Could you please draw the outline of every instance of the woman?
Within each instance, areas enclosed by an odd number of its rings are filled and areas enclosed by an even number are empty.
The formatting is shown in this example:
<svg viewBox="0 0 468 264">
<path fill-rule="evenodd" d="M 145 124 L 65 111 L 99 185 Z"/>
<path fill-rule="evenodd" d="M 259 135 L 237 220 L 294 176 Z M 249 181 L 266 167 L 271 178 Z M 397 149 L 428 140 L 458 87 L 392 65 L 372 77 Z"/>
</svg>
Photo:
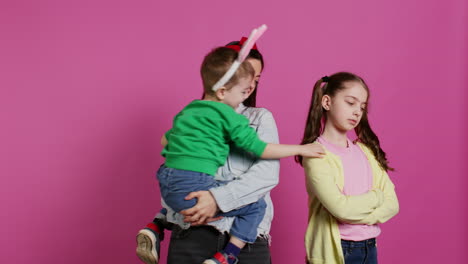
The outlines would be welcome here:
<svg viewBox="0 0 468 264">
<path fill-rule="evenodd" d="M 191 193 L 188 198 L 197 198 L 198 202 L 194 207 L 183 211 L 181 215 L 168 209 L 166 216 L 157 216 L 154 224 L 147 228 L 161 230 L 164 225 L 158 218 L 167 218 L 168 222 L 173 223 L 171 240 L 169 246 L 168 263 L 201 263 L 218 251 L 224 248 L 229 239 L 227 232 L 231 227 L 234 218 L 228 217 L 220 219 L 211 218 L 219 211 L 229 211 L 243 206 L 264 198 L 267 204 L 266 213 L 258 229 L 258 237 L 256 241 L 242 250 L 238 257 L 240 264 L 271 264 L 269 245 L 269 233 L 273 216 L 273 207 L 269 193 L 278 183 L 279 173 L 279 160 L 259 160 L 239 149 L 233 147 L 224 166 L 217 171 L 216 180 L 227 181 L 225 185 L 206 191 Z M 272 114 L 266 109 L 256 107 L 256 99 L 258 82 L 264 66 L 263 57 L 255 45 L 250 52 L 247 59 L 252 65 L 255 70 L 255 80 L 257 84 L 250 92 L 249 97 L 235 110 L 239 113 L 245 115 L 250 121 L 251 126 L 255 129 L 262 140 L 271 143 L 278 143 L 278 137 L 276 125 Z M 148 234 L 153 236 L 152 232 L 139 234 L 137 253 L 141 259 L 147 263 L 159 263 L 156 261 L 148 261 L 144 257 L 149 255 L 150 251 L 159 251 L 159 239 L 162 239 L 162 232 L 158 232 L 156 239 L 150 239 Z M 226 46 L 238 51 L 246 38 L 240 41 L 232 42 Z M 187 223 L 191 223 L 190 228 Z"/>
</svg>

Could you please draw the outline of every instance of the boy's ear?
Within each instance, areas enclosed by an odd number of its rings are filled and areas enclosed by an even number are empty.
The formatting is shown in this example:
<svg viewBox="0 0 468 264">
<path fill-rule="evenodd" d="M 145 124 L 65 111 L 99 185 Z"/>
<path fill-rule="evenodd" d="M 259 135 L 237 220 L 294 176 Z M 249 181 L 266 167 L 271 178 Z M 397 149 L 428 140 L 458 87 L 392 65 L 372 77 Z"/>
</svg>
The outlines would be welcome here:
<svg viewBox="0 0 468 264">
<path fill-rule="evenodd" d="M 226 87 L 222 86 L 224 87 L 219 88 L 215 93 L 216 98 L 221 101 L 224 99 L 226 92 L 227 91 Z"/>
</svg>

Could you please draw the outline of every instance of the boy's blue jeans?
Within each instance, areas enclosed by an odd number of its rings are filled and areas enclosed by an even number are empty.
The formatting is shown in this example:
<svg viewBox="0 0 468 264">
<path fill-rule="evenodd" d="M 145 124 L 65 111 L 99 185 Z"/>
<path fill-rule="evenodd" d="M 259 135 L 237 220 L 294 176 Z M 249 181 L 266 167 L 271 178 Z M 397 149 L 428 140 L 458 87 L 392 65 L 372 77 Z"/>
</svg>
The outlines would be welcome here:
<svg viewBox="0 0 468 264">
<path fill-rule="evenodd" d="M 170 168 L 163 166 L 158 170 L 157 175 L 159 182 L 161 195 L 164 200 L 174 211 L 178 212 L 192 207 L 196 205 L 196 199 L 187 200 L 183 199 L 191 192 L 199 191 L 203 190 L 207 191 L 212 188 L 222 185 L 223 183 L 215 180 L 213 176 L 204 173 Z M 219 216 L 236 216 L 229 234 L 247 243 L 253 243 L 257 238 L 257 228 L 264 216 L 266 205 L 265 201 L 262 199 L 254 203 L 249 204 L 241 208 L 216 215 Z"/>
<path fill-rule="evenodd" d="M 376 238 L 371 238 L 373 239 L 369 239 L 361 241 L 355 241 L 341 240 L 342 248 L 345 260 L 345 264 L 377 264 L 377 257 Z"/>
</svg>

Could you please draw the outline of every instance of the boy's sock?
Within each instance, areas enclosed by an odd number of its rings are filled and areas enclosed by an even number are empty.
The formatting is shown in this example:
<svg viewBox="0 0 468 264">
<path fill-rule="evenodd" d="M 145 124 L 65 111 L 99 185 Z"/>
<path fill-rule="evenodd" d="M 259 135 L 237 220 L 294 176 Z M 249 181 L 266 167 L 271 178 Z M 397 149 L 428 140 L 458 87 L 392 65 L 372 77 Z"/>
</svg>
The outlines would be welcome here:
<svg viewBox="0 0 468 264">
<path fill-rule="evenodd" d="M 229 264 L 232 264 L 236 262 L 237 261 L 237 257 L 239 254 L 241 250 L 240 248 L 230 242 L 225 246 L 224 253 L 227 255 L 228 259 L 227 259 Z"/>
<path fill-rule="evenodd" d="M 228 244 L 224 250 L 225 251 L 220 251 L 216 253 L 213 257 L 204 261 L 203 264 L 237 264 L 238 262 L 237 256 L 240 252 L 241 249 L 234 245 L 235 244 L 228 243 Z"/>
<path fill-rule="evenodd" d="M 154 233 L 159 239 L 159 240 L 163 240 L 164 238 L 164 228 L 157 222 L 153 221 L 153 222 L 147 224 L 144 229 L 146 229 Z"/>
</svg>

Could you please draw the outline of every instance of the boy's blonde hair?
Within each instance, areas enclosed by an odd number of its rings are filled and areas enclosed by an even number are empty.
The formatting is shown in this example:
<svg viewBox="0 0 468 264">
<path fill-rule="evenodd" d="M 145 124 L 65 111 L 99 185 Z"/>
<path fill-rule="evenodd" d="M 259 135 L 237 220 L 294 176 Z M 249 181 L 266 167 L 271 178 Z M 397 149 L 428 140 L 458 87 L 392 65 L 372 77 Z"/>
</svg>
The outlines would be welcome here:
<svg viewBox="0 0 468 264">
<path fill-rule="evenodd" d="M 224 47 L 219 47 L 214 49 L 209 53 L 205 57 L 202 63 L 201 68 L 201 75 L 203 83 L 204 89 L 204 93 L 209 95 L 213 95 L 215 93 L 212 89 L 214 85 L 228 70 L 238 55 L 238 52 L 232 49 Z M 255 73 L 253 68 L 248 61 L 244 61 L 236 72 L 233 76 L 224 86 L 228 90 L 238 83 L 241 78 L 253 78 Z"/>
</svg>

